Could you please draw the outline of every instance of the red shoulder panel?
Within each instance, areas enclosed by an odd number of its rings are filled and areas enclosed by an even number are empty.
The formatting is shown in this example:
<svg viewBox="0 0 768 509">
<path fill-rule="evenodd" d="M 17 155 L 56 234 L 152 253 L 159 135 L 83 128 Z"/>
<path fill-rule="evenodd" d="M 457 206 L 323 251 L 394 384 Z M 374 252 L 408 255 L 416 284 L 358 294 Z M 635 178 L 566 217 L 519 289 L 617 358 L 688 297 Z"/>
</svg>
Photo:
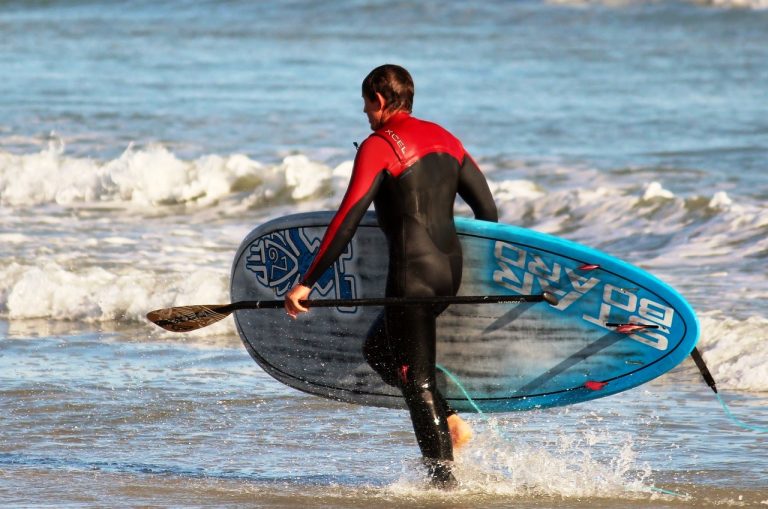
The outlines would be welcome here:
<svg viewBox="0 0 768 509">
<path fill-rule="evenodd" d="M 409 167 L 425 155 L 433 153 L 445 153 L 451 155 L 461 164 L 465 154 L 465 150 L 459 140 L 437 124 L 417 119 L 407 114 L 398 114 L 387 122 L 385 126 L 374 132 L 373 136 L 379 137 L 387 141 L 399 160 L 399 168 L 389 168 L 394 176 L 398 176 L 403 170 Z"/>
</svg>

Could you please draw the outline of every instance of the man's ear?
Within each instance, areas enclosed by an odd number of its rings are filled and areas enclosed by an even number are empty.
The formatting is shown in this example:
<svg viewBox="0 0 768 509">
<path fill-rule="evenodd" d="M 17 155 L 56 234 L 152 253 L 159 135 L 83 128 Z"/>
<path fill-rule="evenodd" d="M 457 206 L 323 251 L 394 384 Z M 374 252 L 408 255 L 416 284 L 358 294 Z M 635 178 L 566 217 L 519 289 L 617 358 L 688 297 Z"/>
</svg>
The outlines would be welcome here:
<svg viewBox="0 0 768 509">
<path fill-rule="evenodd" d="M 378 110 L 384 112 L 382 111 L 386 111 L 388 105 L 386 100 L 382 95 L 381 93 L 377 92 L 376 93 L 376 103 L 377 101 L 379 107 Z"/>
</svg>

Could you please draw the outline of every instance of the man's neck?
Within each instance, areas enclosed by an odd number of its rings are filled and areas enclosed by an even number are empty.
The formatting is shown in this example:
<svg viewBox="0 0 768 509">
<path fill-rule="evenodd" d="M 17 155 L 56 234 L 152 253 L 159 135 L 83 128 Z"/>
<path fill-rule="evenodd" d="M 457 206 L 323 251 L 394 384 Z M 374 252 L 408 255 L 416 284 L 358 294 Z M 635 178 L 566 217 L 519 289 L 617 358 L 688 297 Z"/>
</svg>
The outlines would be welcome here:
<svg viewBox="0 0 768 509">
<path fill-rule="evenodd" d="M 395 110 L 390 112 L 386 112 L 382 115 L 380 128 L 386 126 L 390 122 L 410 115 L 410 113 L 404 110 Z"/>
</svg>

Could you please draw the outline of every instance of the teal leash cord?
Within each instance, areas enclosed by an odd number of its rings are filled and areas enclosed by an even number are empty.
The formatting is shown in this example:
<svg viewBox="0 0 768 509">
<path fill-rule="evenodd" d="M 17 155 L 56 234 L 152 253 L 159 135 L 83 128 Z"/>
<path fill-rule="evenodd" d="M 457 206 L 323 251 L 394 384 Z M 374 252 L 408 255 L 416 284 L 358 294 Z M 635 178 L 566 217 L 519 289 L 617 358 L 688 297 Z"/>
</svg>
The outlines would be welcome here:
<svg viewBox="0 0 768 509">
<path fill-rule="evenodd" d="M 717 399 L 720 403 L 726 415 L 738 426 L 744 429 L 764 433 L 768 433 L 768 427 L 755 426 L 745 423 L 739 419 L 732 413 L 730 409 L 724 401 L 719 393 L 716 392 L 715 395 Z"/>
<path fill-rule="evenodd" d="M 459 389 L 463 395 L 478 414 L 484 415 L 484 413 L 474 401 L 465 388 L 457 378 L 448 370 L 440 364 L 436 364 L 436 368 L 443 372 Z"/>
</svg>

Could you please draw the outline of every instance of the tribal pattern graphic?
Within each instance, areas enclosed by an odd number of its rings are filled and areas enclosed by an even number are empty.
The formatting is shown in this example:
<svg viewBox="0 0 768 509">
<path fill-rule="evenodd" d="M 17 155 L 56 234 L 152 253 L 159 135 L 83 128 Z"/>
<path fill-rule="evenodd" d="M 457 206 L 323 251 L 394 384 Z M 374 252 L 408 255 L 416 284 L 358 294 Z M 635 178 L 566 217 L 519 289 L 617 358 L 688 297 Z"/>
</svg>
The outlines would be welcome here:
<svg viewBox="0 0 768 509">
<path fill-rule="evenodd" d="M 299 281 L 302 274 L 309 268 L 314 254 L 320 243 L 321 237 L 309 235 L 306 228 L 292 228 L 273 232 L 258 238 L 252 242 L 247 251 L 246 268 L 255 274 L 256 279 L 263 287 L 271 289 L 277 297 L 282 297 Z M 311 298 L 323 297 L 343 299 L 357 298 L 357 279 L 354 274 L 345 272 L 346 266 L 354 257 L 353 240 L 336 262 L 322 275 L 313 288 Z M 340 309 L 343 312 L 354 312 L 354 309 Z"/>
</svg>

